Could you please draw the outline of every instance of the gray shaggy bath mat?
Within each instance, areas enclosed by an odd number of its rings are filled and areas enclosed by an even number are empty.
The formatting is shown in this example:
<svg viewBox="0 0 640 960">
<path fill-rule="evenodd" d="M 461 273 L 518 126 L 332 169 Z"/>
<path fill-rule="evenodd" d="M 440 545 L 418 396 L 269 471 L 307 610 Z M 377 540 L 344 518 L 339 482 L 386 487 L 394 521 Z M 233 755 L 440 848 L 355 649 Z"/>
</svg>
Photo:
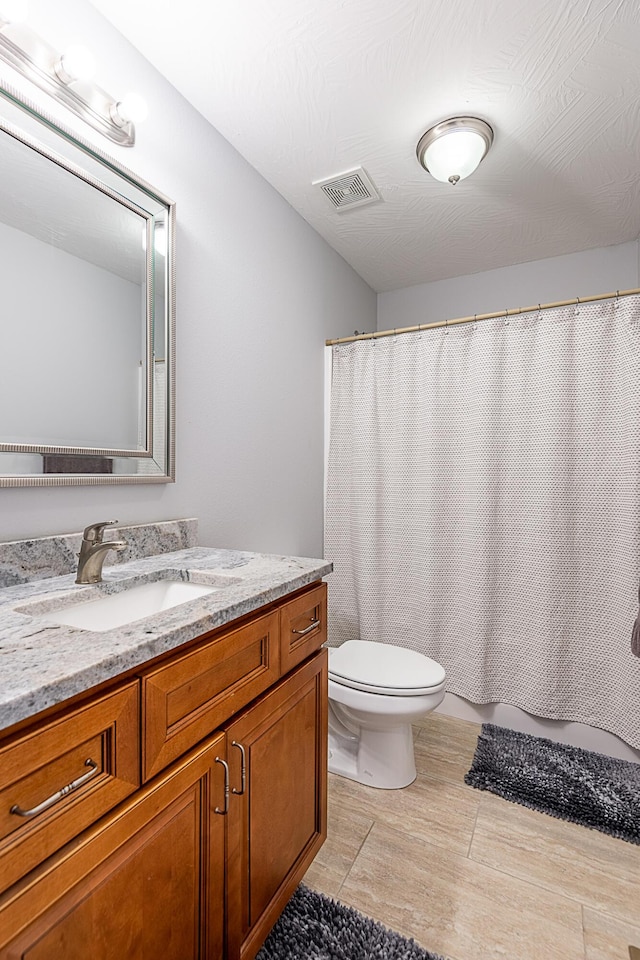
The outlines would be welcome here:
<svg viewBox="0 0 640 960">
<path fill-rule="evenodd" d="M 300 884 L 257 956 L 255 960 L 443 960 L 436 955 L 428 952 L 411 940 L 407 939 L 360 913 Z"/>
<path fill-rule="evenodd" d="M 636 844 L 640 844 L 640 765 L 490 724 L 483 724 L 471 768 L 465 776 L 465 783 L 482 790 L 487 790 L 508 800 L 561 819 L 570 821 Z"/>
</svg>

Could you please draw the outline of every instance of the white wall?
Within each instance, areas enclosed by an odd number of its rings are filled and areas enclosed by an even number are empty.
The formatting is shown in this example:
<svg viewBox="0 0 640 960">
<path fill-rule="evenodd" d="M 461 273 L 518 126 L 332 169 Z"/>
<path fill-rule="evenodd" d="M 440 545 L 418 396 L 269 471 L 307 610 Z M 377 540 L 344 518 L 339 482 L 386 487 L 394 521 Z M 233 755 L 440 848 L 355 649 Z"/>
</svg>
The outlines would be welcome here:
<svg viewBox="0 0 640 960">
<path fill-rule="evenodd" d="M 138 127 L 135 148 L 116 147 L 58 109 L 45 95 L 30 91 L 33 99 L 177 202 L 177 484 L 104 487 L 0 489 L 0 541 L 78 530 L 90 522 L 112 516 L 127 524 L 185 516 L 200 517 L 200 541 L 207 545 L 315 556 L 322 553 L 323 471 L 323 344 L 326 337 L 350 334 L 354 328 L 375 328 L 376 295 L 351 269 L 236 152 L 89 4 L 80 0 L 30 0 L 30 24 L 59 50 L 75 41 L 89 44 L 100 62 L 96 82 L 116 96 L 134 88 L 149 102 L 150 117 Z M 9 68 L 3 66 L 0 76 L 18 86 Z"/>
<path fill-rule="evenodd" d="M 462 277 L 408 287 L 380 294 L 378 298 L 377 330 L 383 330 L 496 311 L 633 288 L 640 286 L 638 240 L 623 244 L 525 263 Z"/>
</svg>

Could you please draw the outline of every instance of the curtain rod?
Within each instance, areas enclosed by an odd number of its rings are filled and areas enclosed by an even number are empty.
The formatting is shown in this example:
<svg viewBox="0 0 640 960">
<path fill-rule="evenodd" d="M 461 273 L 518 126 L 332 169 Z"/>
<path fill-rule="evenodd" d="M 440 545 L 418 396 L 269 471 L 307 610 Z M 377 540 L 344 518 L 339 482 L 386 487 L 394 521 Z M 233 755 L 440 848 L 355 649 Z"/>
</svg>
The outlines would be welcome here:
<svg viewBox="0 0 640 960">
<path fill-rule="evenodd" d="M 358 334 L 348 337 L 326 340 L 326 346 L 330 346 L 414 332 L 484 320 L 510 317 L 531 312 L 592 302 L 640 294 L 640 288 L 624 290 L 584 297 L 579 297 L 567 300 L 510 309 L 489 313 L 473 315 L 459 318 L 370 333 Z"/>
</svg>

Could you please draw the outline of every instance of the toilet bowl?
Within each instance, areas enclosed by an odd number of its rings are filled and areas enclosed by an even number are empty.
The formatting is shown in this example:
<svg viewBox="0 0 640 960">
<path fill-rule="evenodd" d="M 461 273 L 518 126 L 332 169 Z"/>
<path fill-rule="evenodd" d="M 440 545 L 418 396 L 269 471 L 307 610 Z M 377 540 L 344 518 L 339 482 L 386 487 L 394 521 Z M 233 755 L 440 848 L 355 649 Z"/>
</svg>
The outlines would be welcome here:
<svg viewBox="0 0 640 960">
<path fill-rule="evenodd" d="M 383 789 L 396 789 L 409 785 L 416 777 L 412 724 L 439 705 L 444 696 L 445 671 L 441 665 L 420 653 L 390 644 L 349 639 L 338 648 L 329 650 L 329 771 L 364 784 Z"/>
</svg>

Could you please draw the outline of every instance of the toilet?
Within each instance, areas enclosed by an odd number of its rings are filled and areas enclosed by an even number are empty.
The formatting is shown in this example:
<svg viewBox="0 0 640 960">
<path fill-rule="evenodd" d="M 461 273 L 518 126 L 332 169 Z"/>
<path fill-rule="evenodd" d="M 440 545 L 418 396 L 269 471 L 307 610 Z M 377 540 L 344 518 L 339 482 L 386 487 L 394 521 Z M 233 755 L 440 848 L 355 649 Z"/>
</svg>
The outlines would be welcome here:
<svg viewBox="0 0 640 960">
<path fill-rule="evenodd" d="M 337 648 L 329 649 L 329 771 L 358 782 L 382 789 L 395 789 L 407 786 L 416 778 L 412 725 L 440 704 L 444 697 L 445 669 L 435 661 L 417 652 L 390 644 L 359 640 L 348 640 Z"/>
</svg>

